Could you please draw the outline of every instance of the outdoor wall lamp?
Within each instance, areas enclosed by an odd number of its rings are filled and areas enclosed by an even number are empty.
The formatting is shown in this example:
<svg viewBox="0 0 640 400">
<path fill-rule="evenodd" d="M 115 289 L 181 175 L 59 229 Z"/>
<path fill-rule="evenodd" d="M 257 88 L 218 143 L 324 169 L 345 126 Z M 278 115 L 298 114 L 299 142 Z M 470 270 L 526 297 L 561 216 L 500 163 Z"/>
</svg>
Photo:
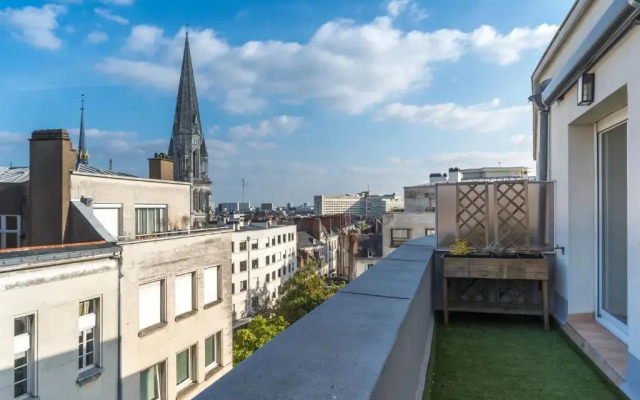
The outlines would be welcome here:
<svg viewBox="0 0 640 400">
<path fill-rule="evenodd" d="M 594 100 L 595 86 L 595 74 L 591 73 L 585 73 L 579 78 L 577 96 L 578 106 L 583 106 L 592 104 Z"/>
</svg>

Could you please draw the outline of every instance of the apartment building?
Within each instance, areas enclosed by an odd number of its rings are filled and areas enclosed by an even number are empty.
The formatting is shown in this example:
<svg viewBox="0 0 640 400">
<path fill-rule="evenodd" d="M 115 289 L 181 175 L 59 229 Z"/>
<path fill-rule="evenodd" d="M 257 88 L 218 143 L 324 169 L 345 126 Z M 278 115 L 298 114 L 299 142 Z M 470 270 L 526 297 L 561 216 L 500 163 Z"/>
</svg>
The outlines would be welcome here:
<svg viewBox="0 0 640 400">
<path fill-rule="evenodd" d="M 318 195 L 314 196 L 314 211 L 316 216 L 333 215 L 345 214 L 364 217 L 381 217 L 386 212 L 404 208 L 404 201 L 402 197 L 394 193 L 386 195 L 373 195 L 368 192 L 363 192 L 356 194 L 334 195 Z"/>
<path fill-rule="evenodd" d="M 554 303 L 554 315 L 563 328 L 612 380 L 632 399 L 640 398 L 640 278 L 639 219 L 640 182 L 636 178 L 640 172 L 640 161 L 636 156 L 640 147 L 640 123 L 637 111 L 640 106 L 640 78 L 637 72 L 640 31 L 637 21 L 640 14 L 640 6 L 637 1 L 615 0 L 576 1 L 533 73 L 531 99 L 534 106 L 533 131 L 533 153 L 537 161 L 538 179 L 555 181 L 554 216 L 556 251 Z M 596 341 L 592 340 L 594 332 L 598 332 Z"/>
<path fill-rule="evenodd" d="M 294 219 L 297 225 L 299 238 L 297 246 L 299 251 L 304 252 L 307 256 L 318 260 L 320 264 L 318 273 L 326 277 L 336 277 L 341 264 L 346 258 L 346 242 L 340 238 L 345 235 L 348 229 L 353 226 L 351 216 L 347 215 L 331 215 L 333 216 L 309 217 L 299 217 Z"/>
<path fill-rule="evenodd" d="M 268 221 L 245 224 L 238 224 L 231 235 L 232 245 L 231 263 L 232 279 L 231 285 L 233 325 L 234 329 L 241 327 L 249 322 L 255 309 L 264 304 L 269 298 L 275 302 L 282 294 L 282 284 L 291 277 L 297 269 L 297 234 L 295 225 L 279 225 Z"/>
<path fill-rule="evenodd" d="M 76 162 L 78 157 L 65 130 L 34 131 L 30 143 L 31 159 L 26 182 L 3 183 L 3 194 L 14 193 L 0 217 L 3 223 L 3 243 L 13 246 L 18 236 L 20 248 L 0 250 L 0 298 L 7 296 L 0 318 L 16 320 L 15 332 L 0 330 L 1 335 L 16 335 L 14 353 L 26 367 L 19 370 L 1 369 L 0 390 L 45 398 L 124 398 L 128 399 L 191 398 L 232 368 L 231 229 L 190 229 L 191 187 L 189 183 L 172 181 L 161 173 L 158 179 L 138 178 Z M 149 162 L 151 176 L 158 173 L 172 160 L 154 156 Z M 68 359 L 79 363 L 71 385 L 65 382 L 72 377 L 71 364 L 62 364 Z M 0 364 L 14 363 L 13 357 L 8 352 L 0 357 Z M 67 336 L 72 326 L 77 326 L 72 344 Z"/>
</svg>

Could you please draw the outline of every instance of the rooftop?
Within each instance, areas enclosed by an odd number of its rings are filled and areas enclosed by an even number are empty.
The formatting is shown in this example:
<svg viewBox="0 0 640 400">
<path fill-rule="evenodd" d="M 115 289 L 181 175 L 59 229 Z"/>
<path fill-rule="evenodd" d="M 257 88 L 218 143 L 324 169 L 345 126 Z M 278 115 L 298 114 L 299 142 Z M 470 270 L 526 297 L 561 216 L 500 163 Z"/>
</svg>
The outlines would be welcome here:
<svg viewBox="0 0 640 400">
<path fill-rule="evenodd" d="M 91 242 L 28 247 L 24 247 L 0 250 L 0 267 L 31 263 L 45 261 L 69 259 L 112 253 L 120 250 L 120 247 L 113 243 L 102 241 Z"/>
<path fill-rule="evenodd" d="M 29 167 L 0 167 L 0 183 L 21 183 L 29 181 Z"/>
</svg>

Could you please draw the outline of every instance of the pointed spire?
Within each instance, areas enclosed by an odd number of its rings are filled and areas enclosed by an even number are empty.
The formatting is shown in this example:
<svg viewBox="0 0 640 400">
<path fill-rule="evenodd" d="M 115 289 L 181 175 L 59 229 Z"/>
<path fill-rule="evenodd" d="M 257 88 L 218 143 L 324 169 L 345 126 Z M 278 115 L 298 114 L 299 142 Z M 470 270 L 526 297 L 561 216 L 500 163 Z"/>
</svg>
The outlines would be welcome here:
<svg viewBox="0 0 640 400">
<path fill-rule="evenodd" d="M 188 30 L 184 41 L 185 42 L 177 101 L 174 118 L 173 135 L 180 134 L 193 134 L 202 135 L 198 104 L 196 90 L 193 68 L 191 58 L 189 43 Z"/>
<path fill-rule="evenodd" d="M 84 93 L 81 96 L 81 116 L 79 138 L 79 145 L 78 149 L 76 165 L 81 164 L 88 164 L 89 154 L 86 148 L 85 136 L 84 119 Z"/>
</svg>

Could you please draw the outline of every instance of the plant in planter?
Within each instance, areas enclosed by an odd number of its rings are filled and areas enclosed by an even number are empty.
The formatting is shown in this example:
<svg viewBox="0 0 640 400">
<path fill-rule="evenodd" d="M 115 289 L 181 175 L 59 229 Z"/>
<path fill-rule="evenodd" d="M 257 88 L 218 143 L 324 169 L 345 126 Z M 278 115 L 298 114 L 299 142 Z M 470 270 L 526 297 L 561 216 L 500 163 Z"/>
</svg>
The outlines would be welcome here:
<svg viewBox="0 0 640 400">
<path fill-rule="evenodd" d="M 450 246 L 450 249 L 449 254 L 453 256 L 468 256 L 469 254 L 469 242 L 465 239 L 456 239 L 454 243 Z"/>
</svg>

